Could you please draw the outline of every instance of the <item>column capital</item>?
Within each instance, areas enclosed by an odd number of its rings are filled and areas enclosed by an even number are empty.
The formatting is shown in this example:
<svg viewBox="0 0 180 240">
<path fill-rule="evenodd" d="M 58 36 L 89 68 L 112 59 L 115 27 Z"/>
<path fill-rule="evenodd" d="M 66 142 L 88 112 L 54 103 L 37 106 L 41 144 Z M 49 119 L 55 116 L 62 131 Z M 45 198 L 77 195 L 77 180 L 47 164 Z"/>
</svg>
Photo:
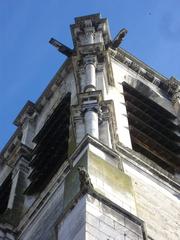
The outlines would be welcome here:
<svg viewBox="0 0 180 240">
<path fill-rule="evenodd" d="M 99 114 L 101 110 L 99 105 L 98 102 L 85 102 L 87 103 L 83 103 L 81 107 L 81 113 L 83 116 L 86 112 L 90 111 L 93 111 Z"/>
<path fill-rule="evenodd" d="M 91 64 L 95 66 L 93 67 L 96 67 L 97 61 L 97 57 L 93 55 L 86 55 L 84 58 L 84 62 L 85 66 Z"/>
</svg>

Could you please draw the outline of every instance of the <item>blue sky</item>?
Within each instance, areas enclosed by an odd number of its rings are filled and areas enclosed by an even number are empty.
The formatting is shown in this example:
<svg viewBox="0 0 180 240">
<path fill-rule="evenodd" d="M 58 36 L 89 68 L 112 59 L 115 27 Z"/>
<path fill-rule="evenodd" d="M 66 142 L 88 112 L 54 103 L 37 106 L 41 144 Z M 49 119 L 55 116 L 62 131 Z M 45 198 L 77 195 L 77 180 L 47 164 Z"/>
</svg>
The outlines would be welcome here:
<svg viewBox="0 0 180 240">
<path fill-rule="evenodd" d="M 174 76 L 180 80 L 180 0 L 114 0 L 65 0 L 0 0 L 0 7 L 0 87 L 1 91 L 0 112 L 0 150 L 14 132 L 15 128 L 12 123 L 15 118 L 28 99 L 32 101 L 36 100 L 58 69 L 65 59 L 65 57 L 58 53 L 48 42 L 51 37 L 55 38 L 69 46 L 72 47 L 71 35 L 69 25 L 74 22 L 74 17 L 101 12 L 102 17 L 108 17 L 112 38 L 123 27 L 128 28 L 128 35 L 121 46 L 132 54 L 164 75 L 168 77 Z"/>
</svg>

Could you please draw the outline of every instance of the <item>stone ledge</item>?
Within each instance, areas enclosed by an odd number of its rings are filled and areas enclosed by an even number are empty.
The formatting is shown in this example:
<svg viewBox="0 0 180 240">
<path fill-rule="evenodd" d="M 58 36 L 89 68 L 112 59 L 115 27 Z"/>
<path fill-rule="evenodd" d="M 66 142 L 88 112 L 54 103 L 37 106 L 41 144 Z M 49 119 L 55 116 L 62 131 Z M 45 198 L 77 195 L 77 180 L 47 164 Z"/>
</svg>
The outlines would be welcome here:
<svg viewBox="0 0 180 240">
<path fill-rule="evenodd" d="M 117 151 L 119 152 L 121 157 L 123 157 L 123 160 L 124 160 L 131 164 L 135 166 L 140 170 L 147 173 L 149 175 L 148 171 L 152 173 L 151 176 L 152 177 L 153 175 L 153 178 L 159 181 L 159 179 L 162 185 L 163 183 L 163 186 L 174 192 L 176 192 L 176 194 L 180 196 L 180 183 L 176 180 L 174 176 L 153 162 L 152 161 L 141 154 L 133 150 L 126 147 L 119 143 L 116 147 Z"/>
</svg>

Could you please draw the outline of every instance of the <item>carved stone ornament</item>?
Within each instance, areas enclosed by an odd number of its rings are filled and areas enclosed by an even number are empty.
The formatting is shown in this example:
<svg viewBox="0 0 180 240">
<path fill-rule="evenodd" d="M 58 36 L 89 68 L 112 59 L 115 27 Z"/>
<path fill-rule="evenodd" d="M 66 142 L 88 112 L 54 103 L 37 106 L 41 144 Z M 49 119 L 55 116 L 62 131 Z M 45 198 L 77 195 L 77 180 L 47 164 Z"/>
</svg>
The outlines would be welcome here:
<svg viewBox="0 0 180 240">
<path fill-rule="evenodd" d="M 101 110 L 98 103 L 91 103 L 89 104 L 88 102 L 87 104 L 83 104 L 81 110 L 82 115 L 83 115 L 87 112 L 89 111 L 93 111 L 99 114 Z"/>
<path fill-rule="evenodd" d="M 180 100 L 180 89 L 179 91 L 175 93 L 172 97 L 172 103 L 175 104 L 176 103 L 179 98 Z"/>
<path fill-rule="evenodd" d="M 108 107 L 109 106 L 103 105 L 101 107 L 101 120 L 104 121 L 108 121 L 110 116 L 110 111 Z"/>
<path fill-rule="evenodd" d="M 180 91 L 180 82 L 177 80 L 175 79 L 177 78 L 171 77 L 166 83 L 168 87 L 168 91 L 173 95 Z"/>
<path fill-rule="evenodd" d="M 113 49 L 116 49 L 118 46 L 119 48 L 119 46 L 123 40 L 127 33 L 128 32 L 127 29 L 123 28 L 123 30 L 122 28 L 113 40 L 110 45 Z"/>
<path fill-rule="evenodd" d="M 91 180 L 87 171 L 84 167 L 78 167 L 79 177 L 80 185 L 80 189 L 82 193 L 85 193 L 92 189 L 93 189 L 93 184 L 92 186 Z"/>
<path fill-rule="evenodd" d="M 84 62 L 85 66 L 89 64 L 93 64 L 96 68 L 97 58 L 97 57 L 93 55 L 86 55 L 84 58 Z"/>
<path fill-rule="evenodd" d="M 167 82 L 166 80 L 165 84 L 168 88 L 168 92 L 171 94 L 172 98 L 172 103 L 174 104 L 176 103 L 179 98 L 180 100 L 180 82 L 173 77 L 171 77 Z"/>
</svg>

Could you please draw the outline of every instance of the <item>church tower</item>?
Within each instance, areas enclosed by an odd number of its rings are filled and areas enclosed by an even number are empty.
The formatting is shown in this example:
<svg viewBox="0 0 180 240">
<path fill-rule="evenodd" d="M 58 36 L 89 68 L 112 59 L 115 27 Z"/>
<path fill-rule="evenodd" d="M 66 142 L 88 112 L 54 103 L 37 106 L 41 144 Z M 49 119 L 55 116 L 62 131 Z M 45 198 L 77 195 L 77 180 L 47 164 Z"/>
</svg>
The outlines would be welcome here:
<svg viewBox="0 0 180 240">
<path fill-rule="evenodd" d="M 108 22 L 106 18 L 101 18 L 99 14 L 75 18 L 75 23 L 71 25 L 71 32 L 74 46 L 73 50 L 53 38 L 49 41 L 61 53 L 68 57 L 42 94 L 35 103 L 28 101 L 24 106 L 14 122 L 18 128 L 0 153 L 0 240 L 158 240 L 180 240 L 180 234 L 180 102 L 180 84 L 174 77 L 166 78 L 118 46 L 127 34 L 127 29 L 122 29 L 115 38 L 111 40 Z"/>
</svg>

